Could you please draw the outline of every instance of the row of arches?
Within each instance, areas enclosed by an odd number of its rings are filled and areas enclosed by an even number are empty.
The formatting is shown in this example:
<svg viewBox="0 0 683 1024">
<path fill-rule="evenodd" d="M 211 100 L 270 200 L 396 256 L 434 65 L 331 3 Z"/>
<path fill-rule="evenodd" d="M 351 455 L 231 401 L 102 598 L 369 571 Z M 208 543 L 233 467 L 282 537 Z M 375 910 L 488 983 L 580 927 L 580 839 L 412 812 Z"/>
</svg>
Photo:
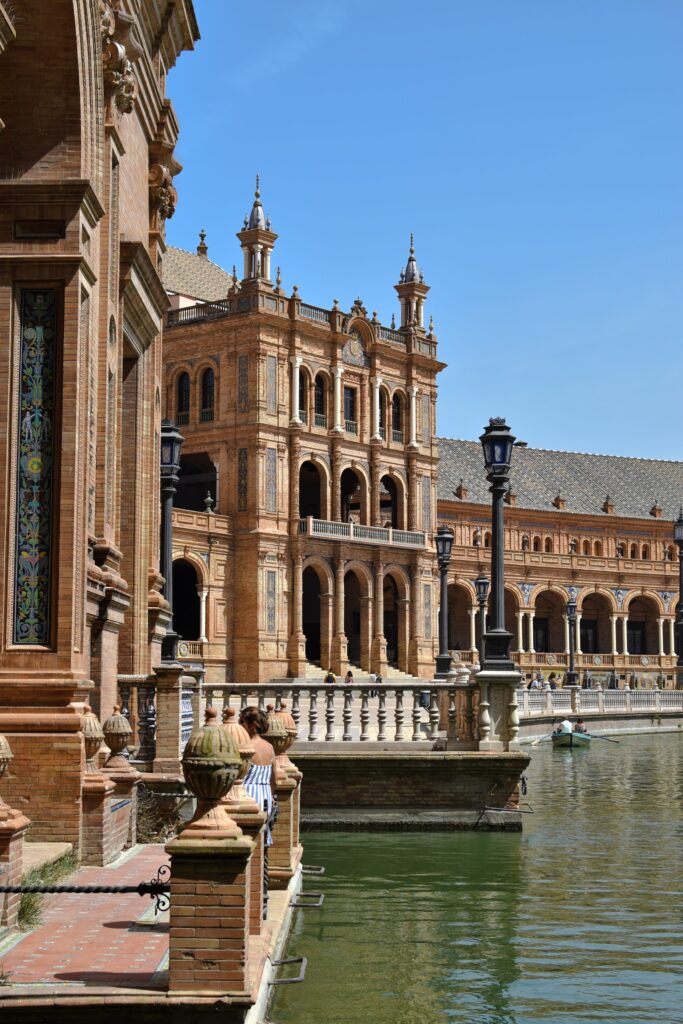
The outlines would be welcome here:
<svg viewBox="0 0 683 1024">
<path fill-rule="evenodd" d="M 369 525 L 372 517 L 370 505 L 371 501 L 369 480 L 364 472 L 358 468 L 346 467 L 341 474 L 339 488 L 339 510 L 331 509 L 330 476 L 327 466 L 323 462 L 307 460 L 302 463 L 299 472 L 299 518 L 311 517 L 330 521 L 338 513 L 342 522 L 353 522 L 360 525 Z M 395 529 L 406 529 L 407 513 L 407 488 L 404 480 L 395 470 L 381 475 L 379 482 L 379 525 Z"/>
<path fill-rule="evenodd" d="M 177 426 L 189 425 L 192 411 L 193 386 L 198 387 L 199 409 L 199 422 L 213 421 L 215 413 L 215 403 L 216 385 L 215 372 L 210 366 L 200 371 L 194 382 L 187 371 L 183 371 L 178 374 L 175 381 L 175 419 Z"/>
<path fill-rule="evenodd" d="M 649 560 L 655 556 L 651 545 L 646 543 L 615 541 L 614 557 L 630 558 L 632 560 Z M 579 539 L 574 538 L 569 541 L 568 552 L 588 557 L 601 557 L 609 555 L 602 540 Z M 522 534 L 520 542 L 521 550 L 537 553 L 555 553 L 557 541 L 550 536 Z M 491 535 L 489 531 L 483 532 L 478 526 L 472 530 L 472 545 L 476 547 L 482 546 L 487 548 L 491 546 Z M 666 561 L 674 561 L 676 553 L 675 545 L 664 545 L 662 558 Z"/>
<path fill-rule="evenodd" d="M 319 371 L 314 375 L 303 365 L 298 368 L 299 377 L 298 392 L 298 415 L 302 423 L 311 423 L 318 427 L 328 427 L 334 420 L 332 405 L 334 398 L 334 391 L 331 379 L 327 372 Z M 384 440 L 389 436 L 394 442 L 402 442 L 404 438 L 409 405 L 407 395 L 399 387 L 391 391 L 384 383 L 379 386 L 379 416 L 380 434 Z M 349 423 L 358 423 L 362 414 L 362 397 L 359 401 L 360 389 L 354 386 L 344 386 L 344 420 Z M 372 385 L 368 385 L 367 401 L 368 408 L 372 408 Z"/>
<path fill-rule="evenodd" d="M 606 592 L 590 591 L 579 597 L 577 604 L 577 652 L 585 654 L 599 654 L 662 655 L 674 653 L 673 630 L 665 627 L 664 611 L 656 595 L 633 592 L 625 597 L 620 609 L 612 595 Z M 516 591 L 505 587 L 505 626 L 514 637 L 512 649 L 525 653 L 568 653 L 568 628 L 566 618 L 567 594 L 551 589 L 539 589 L 533 597 L 533 605 L 525 607 Z M 449 584 L 449 649 L 454 650 L 475 650 L 479 629 L 479 615 L 473 592 L 463 583 Z"/>
</svg>

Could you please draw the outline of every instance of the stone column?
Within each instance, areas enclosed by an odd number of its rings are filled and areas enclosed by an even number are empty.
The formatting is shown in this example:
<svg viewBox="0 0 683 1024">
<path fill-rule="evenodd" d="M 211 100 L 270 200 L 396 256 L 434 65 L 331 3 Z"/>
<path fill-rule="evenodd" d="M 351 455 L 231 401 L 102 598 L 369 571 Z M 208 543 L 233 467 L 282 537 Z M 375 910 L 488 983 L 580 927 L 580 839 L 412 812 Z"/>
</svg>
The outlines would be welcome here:
<svg viewBox="0 0 683 1024">
<path fill-rule="evenodd" d="M 296 677 L 305 674 L 306 663 L 305 638 L 302 627 L 303 562 L 302 554 L 299 550 L 292 557 L 292 631 L 289 644 L 289 671 Z"/>
<path fill-rule="evenodd" d="M 378 561 L 375 565 L 374 588 L 374 624 L 371 662 L 370 669 L 385 676 L 388 668 L 387 657 L 387 644 L 383 629 L 384 621 L 383 587 L 384 583 L 384 565 Z"/>
<path fill-rule="evenodd" d="M 301 433 L 302 425 L 298 423 L 293 425 L 290 431 L 289 444 L 289 507 L 290 531 L 292 535 L 296 532 L 300 515 L 300 472 Z"/>
<path fill-rule="evenodd" d="M 381 441 L 373 440 L 370 447 L 371 489 L 371 516 L 370 521 L 373 526 L 382 526 L 381 518 L 380 495 L 381 455 Z"/>
<path fill-rule="evenodd" d="M 534 627 L 535 611 L 530 609 L 527 613 L 528 625 L 528 653 L 533 654 L 535 653 L 534 638 Z"/>
<path fill-rule="evenodd" d="M 564 633 L 564 653 L 569 656 L 570 650 L 570 628 L 568 616 L 565 612 L 563 615 Z"/>
<path fill-rule="evenodd" d="M 582 613 L 577 610 L 576 619 L 576 649 L 575 653 L 578 655 L 582 655 L 581 640 L 581 627 Z"/>
<path fill-rule="evenodd" d="M 674 655 L 675 651 L 675 618 L 671 617 L 668 621 L 669 627 L 669 649 L 670 655 Z"/>
<path fill-rule="evenodd" d="M 416 385 L 411 385 L 408 389 L 410 400 L 409 430 L 410 434 L 409 443 L 409 447 L 414 448 L 418 447 L 417 436 L 417 397 L 418 389 Z"/>
<path fill-rule="evenodd" d="M 372 423 L 371 440 L 381 441 L 380 428 L 380 393 L 381 377 L 377 376 L 371 378 L 371 382 L 373 389 L 372 414 Z"/>
<path fill-rule="evenodd" d="M 474 652 L 478 649 L 477 640 L 476 623 L 477 607 L 470 607 L 468 611 L 470 622 L 470 650 Z M 481 655 L 481 651 L 477 653 Z"/>
<path fill-rule="evenodd" d="M 299 405 L 300 368 L 302 360 L 300 356 L 290 356 L 290 362 L 292 367 L 291 382 L 291 413 L 290 422 L 295 423 L 300 423 Z"/>
<path fill-rule="evenodd" d="M 199 642 L 208 642 L 206 634 L 206 602 L 208 594 L 208 589 L 204 587 L 198 587 L 197 590 L 200 600 Z"/>
<path fill-rule="evenodd" d="M 414 531 L 418 529 L 418 486 L 417 463 L 417 455 L 415 451 L 409 451 L 408 456 L 408 531 Z"/>
<path fill-rule="evenodd" d="M 418 563 L 411 566 L 410 581 L 410 615 L 409 672 L 414 675 L 419 676 L 421 658 L 421 649 L 423 638 L 423 627 L 421 593 L 422 582 L 420 576 L 420 567 Z"/>
<path fill-rule="evenodd" d="M 372 649 L 372 600 L 371 595 L 367 594 L 360 597 L 360 667 L 365 672 L 371 671 Z"/>
<path fill-rule="evenodd" d="M 340 433 L 332 433 L 331 440 L 331 498 L 332 506 L 329 517 L 331 521 L 341 522 L 341 494 L 340 449 L 342 437 Z"/>
<path fill-rule="evenodd" d="M 627 657 L 628 654 L 628 646 L 627 623 L 627 615 L 624 614 L 621 619 L 622 627 L 622 654 Z"/>
<path fill-rule="evenodd" d="M 524 612 L 519 610 L 516 612 L 517 628 L 517 649 L 519 653 L 524 653 L 523 623 Z M 565 617 L 565 624 L 566 622 L 566 615 Z"/>
<path fill-rule="evenodd" d="M 611 652 L 613 657 L 618 655 L 617 632 L 617 615 L 610 615 L 611 631 Z"/>
<path fill-rule="evenodd" d="M 660 657 L 664 655 L 664 633 L 663 631 L 664 621 L 662 617 L 659 617 L 657 621 L 658 625 L 658 633 L 659 653 Z"/>
<path fill-rule="evenodd" d="M 335 621 L 330 662 L 334 673 L 338 675 L 344 674 L 348 651 L 347 640 L 344 630 L 344 587 L 345 563 L 343 558 L 337 558 L 335 565 Z"/>
<path fill-rule="evenodd" d="M 333 425 L 332 430 L 339 433 L 343 433 L 344 428 L 341 419 L 341 394 L 343 367 L 338 365 L 333 368 L 334 378 L 333 405 Z"/>
</svg>

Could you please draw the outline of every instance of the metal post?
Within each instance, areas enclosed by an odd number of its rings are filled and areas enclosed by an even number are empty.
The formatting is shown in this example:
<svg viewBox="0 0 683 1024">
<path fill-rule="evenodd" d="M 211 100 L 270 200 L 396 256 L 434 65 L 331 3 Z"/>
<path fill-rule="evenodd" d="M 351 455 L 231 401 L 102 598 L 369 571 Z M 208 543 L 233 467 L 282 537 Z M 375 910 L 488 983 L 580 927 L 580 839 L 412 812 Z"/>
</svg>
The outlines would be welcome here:
<svg viewBox="0 0 683 1024">
<path fill-rule="evenodd" d="M 445 526 L 440 526 L 437 531 L 435 543 L 437 554 L 440 577 L 439 643 L 439 653 L 436 659 L 436 678 L 445 678 L 451 666 L 451 657 L 448 650 L 448 572 L 453 542 L 453 532 Z"/>
<path fill-rule="evenodd" d="M 567 686 L 573 686 L 577 685 L 577 674 L 575 670 L 576 622 L 576 614 L 568 616 L 569 626 L 569 667 L 567 675 Z"/>
<path fill-rule="evenodd" d="M 164 420 L 161 426 L 161 464 L 160 469 L 162 502 L 161 507 L 160 554 L 160 566 L 164 579 L 163 595 L 169 604 L 171 615 L 167 627 L 166 634 L 162 642 L 162 662 L 176 662 L 178 635 L 173 628 L 173 591 L 172 518 L 173 498 L 176 491 L 180 466 L 180 448 L 184 439 L 170 421 Z"/>
</svg>

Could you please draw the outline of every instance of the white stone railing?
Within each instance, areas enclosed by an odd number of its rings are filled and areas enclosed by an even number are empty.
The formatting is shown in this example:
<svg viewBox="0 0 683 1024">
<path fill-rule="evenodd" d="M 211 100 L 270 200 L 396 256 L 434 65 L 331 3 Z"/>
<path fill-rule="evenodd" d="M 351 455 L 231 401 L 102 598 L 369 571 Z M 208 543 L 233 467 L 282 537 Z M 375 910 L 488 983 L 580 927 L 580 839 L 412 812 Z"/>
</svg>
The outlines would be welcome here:
<svg viewBox="0 0 683 1024">
<path fill-rule="evenodd" d="M 330 539 L 338 539 L 342 538 L 362 543 L 392 545 L 410 548 L 426 548 L 426 533 L 419 531 L 410 531 L 317 519 L 312 517 L 308 517 L 299 521 L 299 533 L 314 537 Z"/>
<path fill-rule="evenodd" d="M 221 709 L 232 705 L 238 710 L 249 705 L 257 705 L 263 710 L 270 702 L 278 709 L 284 699 L 299 729 L 298 741 L 320 742 L 349 741 L 409 742 L 436 741 L 447 727 L 449 734 L 465 739 L 466 733 L 474 728 L 472 707 L 468 723 L 464 690 L 473 693 L 473 687 L 425 680 L 424 684 L 403 684 L 383 683 L 379 687 L 334 685 L 312 682 L 274 687 L 270 684 L 238 684 L 204 685 L 203 694 L 206 705 Z"/>
<path fill-rule="evenodd" d="M 558 690 L 542 689 L 536 690 L 520 689 L 517 696 L 520 719 L 524 719 L 560 713 L 585 714 L 656 712 L 665 711 L 683 711 L 683 690 L 637 689 L 608 689 L 596 688 L 588 689 L 566 687 Z"/>
</svg>

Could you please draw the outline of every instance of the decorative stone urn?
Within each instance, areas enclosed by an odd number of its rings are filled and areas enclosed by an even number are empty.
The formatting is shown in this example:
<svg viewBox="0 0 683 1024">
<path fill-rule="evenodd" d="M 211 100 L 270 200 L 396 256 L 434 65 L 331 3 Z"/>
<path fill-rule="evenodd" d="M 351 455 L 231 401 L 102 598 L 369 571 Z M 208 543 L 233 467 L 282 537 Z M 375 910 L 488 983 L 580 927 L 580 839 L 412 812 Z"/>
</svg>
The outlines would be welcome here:
<svg viewBox="0 0 683 1024">
<path fill-rule="evenodd" d="M 127 719 L 121 714 L 119 705 L 114 705 L 113 712 L 105 721 L 102 727 L 105 742 L 110 751 L 110 755 L 105 763 L 104 768 L 127 772 L 131 770 L 128 762 L 123 753 L 132 734 L 132 729 Z"/>
<path fill-rule="evenodd" d="M 273 704 L 269 704 L 266 708 L 266 713 L 268 721 L 268 729 L 263 737 L 272 745 L 276 758 L 277 771 L 280 776 L 285 775 L 287 768 L 291 763 L 287 757 L 286 752 L 290 743 L 288 731 L 280 715 L 275 712 Z"/>
<path fill-rule="evenodd" d="M 222 838 L 236 838 L 242 835 L 241 831 L 227 813 L 221 801 L 237 778 L 243 763 L 236 743 L 231 733 L 216 721 L 217 713 L 213 707 L 205 710 L 205 725 L 192 734 L 185 747 L 182 757 L 182 765 L 186 783 L 197 798 L 197 806 L 194 816 L 183 831 L 183 835 L 207 836 L 220 832 Z"/>
<path fill-rule="evenodd" d="M 287 732 L 287 744 L 282 757 L 283 766 L 290 771 L 292 770 L 297 771 L 296 767 L 289 757 L 289 750 L 297 738 L 298 732 L 296 723 L 292 715 L 288 710 L 285 702 L 283 701 L 277 714 L 281 720 Z"/>
<path fill-rule="evenodd" d="M 241 760 L 241 766 L 238 776 L 227 795 L 222 801 L 225 806 L 233 806 L 237 804 L 249 804 L 253 802 L 244 788 L 243 781 L 246 776 L 255 752 L 252 739 L 246 729 L 237 721 L 235 708 L 225 706 L 222 713 L 223 727 L 230 734 L 237 745 Z"/>
<path fill-rule="evenodd" d="M 99 773 L 94 761 L 104 739 L 104 733 L 97 717 L 87 703 L 84 707 L 84 713 L 82 717 L 81 730 L 84 740 L 86 758 L 85 775 L 98 775 Z"/>
</svg>

